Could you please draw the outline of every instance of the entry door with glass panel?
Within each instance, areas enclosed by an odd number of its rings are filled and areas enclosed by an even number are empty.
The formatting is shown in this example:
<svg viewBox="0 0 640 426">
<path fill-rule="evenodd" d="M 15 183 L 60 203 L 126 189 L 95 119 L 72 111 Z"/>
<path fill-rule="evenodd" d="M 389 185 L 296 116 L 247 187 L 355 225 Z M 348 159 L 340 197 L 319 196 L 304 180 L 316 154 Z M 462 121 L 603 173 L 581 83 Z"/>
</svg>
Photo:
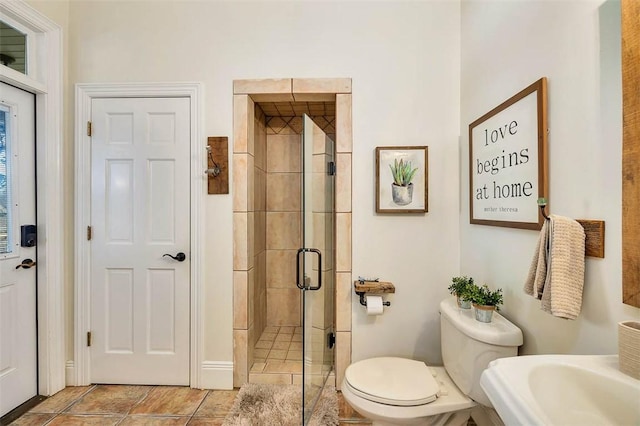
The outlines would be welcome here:
<svg viewBox="0 0 640 426">
<path fill-rule="evenodd" d="M 308 116 L 304 115 L 303 120 L 304 124 L 302 142 L 303 166 L 302 205 L 303 246 L 298 252 L 298 286 L 303 292 L 303 423 L 307 425 L 333 364 L 334 318 L 334 237 L 335 233 L 334 180 L 334 154 L 335 150 L 334 143 Z"/>
<path fill-rule="evenodd" d="M 36 266 L 36 245 L 35 162 L 35 130 L 34 95 L 0 82 L 0 417 L 37 395 Z"/>
</svg>

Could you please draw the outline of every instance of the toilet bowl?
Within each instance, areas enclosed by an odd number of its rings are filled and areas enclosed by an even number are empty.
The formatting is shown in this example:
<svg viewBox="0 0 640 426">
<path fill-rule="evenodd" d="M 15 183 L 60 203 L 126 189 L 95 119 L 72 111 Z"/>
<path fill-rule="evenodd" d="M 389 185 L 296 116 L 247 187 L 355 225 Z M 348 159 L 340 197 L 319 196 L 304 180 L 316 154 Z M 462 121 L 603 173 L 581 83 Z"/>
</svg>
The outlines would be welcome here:
<svg viewBox="0 0 640 426">
<path fill-rule="evenodd" d="M 349 365 L 345 371 L 341 389 L 344 398 L 354 410 L 372 421 L 374 426 L 398 425 L 466 425 L 472 409 L 479 404 L 490 407 L 490 402 L 479 385 L 480 376 L 490 361 L 499 358 L 517 355 L 517 347 L 522 344 L 522 331 L 500 315 L 495 313 L 492 323 L 480 323 L 473 318 L 471 310 L 459 309 L 454 297 L 440 303 L 442 350 L 444 367 L 430 366 L 420 361 L 397 357 L 381 357 L 362 360 Z"/>
</svg>

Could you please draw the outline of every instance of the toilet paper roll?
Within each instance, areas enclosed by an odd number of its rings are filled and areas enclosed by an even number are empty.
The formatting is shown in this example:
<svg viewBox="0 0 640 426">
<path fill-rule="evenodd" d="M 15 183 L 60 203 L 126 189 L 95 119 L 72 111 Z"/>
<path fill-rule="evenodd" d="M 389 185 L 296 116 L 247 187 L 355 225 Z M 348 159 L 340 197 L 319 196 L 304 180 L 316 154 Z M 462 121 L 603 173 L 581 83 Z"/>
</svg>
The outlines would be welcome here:
<svg viewBox="0 0 640 426">
<path fill-rule="evenodd" d="M 383 312 L 383 300 L 381 296 L 370 296 L 365 296 L 366 302 L 367 315 L 381 315 Z"/>
</svg>

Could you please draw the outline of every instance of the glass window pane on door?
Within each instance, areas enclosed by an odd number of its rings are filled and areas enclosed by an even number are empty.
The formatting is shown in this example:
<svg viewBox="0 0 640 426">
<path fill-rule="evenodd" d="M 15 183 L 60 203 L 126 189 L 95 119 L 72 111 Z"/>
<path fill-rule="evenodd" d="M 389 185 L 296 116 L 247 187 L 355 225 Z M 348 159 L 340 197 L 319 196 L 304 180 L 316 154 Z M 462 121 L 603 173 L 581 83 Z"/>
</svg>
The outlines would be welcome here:
<svg viewBox="0 0 640 426">
<path fill-rule="evenodd" d="M 12 252 L 11 236 L 9 231 L 11 219 L 10 214 L 11 210 L 10 200 L 9 169 L 8 141 L 7 132 L 8 111 L 3 108 L 0 111 L 0 254 L 6 254 Z"/>
<path fill-rule="evenodd" d="M 0 63 L 23 74 L 27 74 L 27 37 L 26 35 L 10 25 L 0 20 Z"/>
</svg>

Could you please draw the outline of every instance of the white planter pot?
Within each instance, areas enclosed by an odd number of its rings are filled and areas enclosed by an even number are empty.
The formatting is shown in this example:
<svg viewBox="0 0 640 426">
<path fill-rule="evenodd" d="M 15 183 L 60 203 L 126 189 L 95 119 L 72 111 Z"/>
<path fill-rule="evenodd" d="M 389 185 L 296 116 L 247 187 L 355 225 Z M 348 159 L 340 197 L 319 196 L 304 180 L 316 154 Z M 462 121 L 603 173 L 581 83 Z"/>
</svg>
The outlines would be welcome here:
<svg viewBox="0 0 640 426">
<path fill-rule="evenodd" d="M 486 323 L 490 323 L 492 319 L 493 312 L 495 311 L 495 306 L 490 306 L 478 305 L 474 304 L 475 312 L 475 319 L 480 322 Z"/>
<path fill-rule="evenodd" d="M 458 296 L 457 298 L 457 303 L 459 308 L 464 309 L 470 309 L 471 307 L 471 301 L 462 299 L 461 300 Z"/>
<path fill-rule="evenodd" d="M 399 186 L 392 182 L 392 196 L 393 202 L 397 205 L 401 205 L 401 206 L 410 204 L 412 202 L 413 184 L 411 183 L 406 186 Z"/>
</svg>

